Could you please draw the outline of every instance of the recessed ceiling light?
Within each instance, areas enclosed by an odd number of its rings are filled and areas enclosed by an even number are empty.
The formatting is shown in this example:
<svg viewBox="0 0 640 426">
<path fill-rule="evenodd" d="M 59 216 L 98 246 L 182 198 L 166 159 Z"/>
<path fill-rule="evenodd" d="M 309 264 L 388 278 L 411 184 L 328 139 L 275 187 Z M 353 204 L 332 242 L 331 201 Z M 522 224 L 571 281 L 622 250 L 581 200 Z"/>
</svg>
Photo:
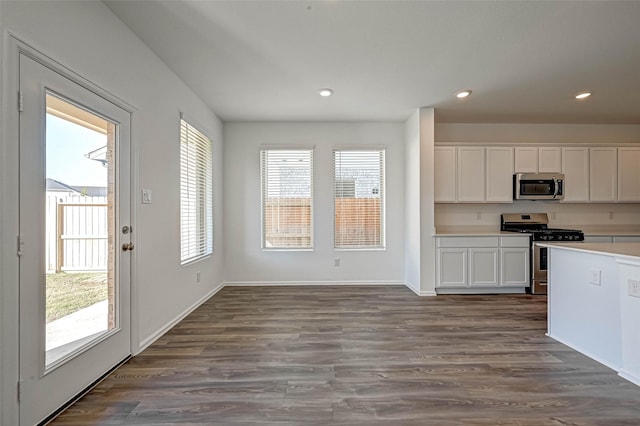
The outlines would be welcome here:
<svg viewBox="0 0 640 426">
<path fill-rule="evenodd" d="M 469 96 L 472 92 L 472 90 L 468 89 L 466 90 L 461 91 L 457 93 L 456 92 L 456 97 L 459 98 L 465 98 Z"/>
<path fill-rule="evenodd" d="M 323 88 L 325 89 L 320 89 L 319 92 L 320 96 L 324 97 L 328 97 L 332 95 L 334 92 L 332 89 L 328 88 Z"/>
<path fill-rule="evenodd" d="M 575 98 L 579 100 L 582 99 L 589 98 L 587 97 L 591 96 L 591 92 L 583 92 L 576 95 Z"/>
</svg>

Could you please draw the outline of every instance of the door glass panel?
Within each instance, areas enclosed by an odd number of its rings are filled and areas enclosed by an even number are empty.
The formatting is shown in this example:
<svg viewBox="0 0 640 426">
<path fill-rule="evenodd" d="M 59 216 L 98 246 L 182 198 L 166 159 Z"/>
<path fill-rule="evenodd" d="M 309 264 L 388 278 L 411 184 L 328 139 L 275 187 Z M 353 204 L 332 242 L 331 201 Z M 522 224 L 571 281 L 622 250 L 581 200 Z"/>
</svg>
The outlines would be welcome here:
<svg viewBox="0 0 640 426">
<path fill-rule="evenodd" d="M 45 294 L 46 317 L 45 324 L 46 358 L 45 370 L 51 369 L 69 359 L 117 327 L 116 304 L 117 289 L 114 271 L 114 232 L 115 228 L 114 201 L 114 175 L 115 125 L 96 114 L 49 93 L 46 97 L 46 168 L 45 215 L 46 219 L 45 252 L 46 289 Z"/>
</svg>

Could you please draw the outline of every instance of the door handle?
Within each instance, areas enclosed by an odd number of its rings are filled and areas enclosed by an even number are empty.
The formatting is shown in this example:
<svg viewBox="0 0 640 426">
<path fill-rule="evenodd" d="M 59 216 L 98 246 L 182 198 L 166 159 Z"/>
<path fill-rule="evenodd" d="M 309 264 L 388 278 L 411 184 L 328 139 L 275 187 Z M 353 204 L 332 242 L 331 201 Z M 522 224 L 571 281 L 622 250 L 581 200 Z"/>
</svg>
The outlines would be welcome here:
<svg viewBox="0 0 640 426">
<path fill-rule="evenodd" d="M 134 250 L 134 244 L 130 242 L 131 243 L 124 243 L 122 246 L 122 250 L 125 251 L 130 251 Z"/>
</svg>

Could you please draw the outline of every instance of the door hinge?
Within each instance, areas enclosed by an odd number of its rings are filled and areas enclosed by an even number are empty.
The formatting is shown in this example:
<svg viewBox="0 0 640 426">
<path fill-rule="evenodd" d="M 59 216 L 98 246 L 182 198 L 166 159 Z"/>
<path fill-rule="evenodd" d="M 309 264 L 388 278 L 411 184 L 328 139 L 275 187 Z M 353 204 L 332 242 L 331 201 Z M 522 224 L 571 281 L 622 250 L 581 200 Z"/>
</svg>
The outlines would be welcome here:
<svg viewBox="0 0 640 426">
<path fill-rule="evenodd" d="M 22 397 L 22 388 L 21 384 L 22 382 L 20 379 L 17 383 L 17 402 L 20 402 Z"/>
<path fill-rule="evenodd" d="M 19 112 L 23 112 L 24 110 L 24 97 L 22 91 L 18 91 L 18 110 Z"/>
<path fill-rule="evenodd" d="M 23 255 L 22 249 L 24 245 L 19 235 L 17 238 L 17 256 L 19 257 Z"/>
</svg>

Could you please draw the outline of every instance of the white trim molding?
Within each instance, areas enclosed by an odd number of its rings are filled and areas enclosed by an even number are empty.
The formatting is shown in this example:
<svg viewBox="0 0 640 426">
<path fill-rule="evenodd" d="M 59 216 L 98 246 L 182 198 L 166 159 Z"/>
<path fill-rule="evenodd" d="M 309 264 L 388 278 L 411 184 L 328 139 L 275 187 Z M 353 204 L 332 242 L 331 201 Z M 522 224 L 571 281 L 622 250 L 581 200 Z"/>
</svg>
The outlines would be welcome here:
<svg viewBox="0 0 640 426">
<path fill-rule="evenodd" d="M 136 356 L 147 348 L 195 310 L 221 290 L 225 285 L 223 282 L 195 302 L 172 320 L 152 334 L 144 339 L 140 344 L 135 353 L 132 353 L 132 356 Z"/>
<path fill-rule="evenodd" d="M 363 281 L 351 280 L 349 281 L 233 281 L 225 282 L 224 286 L 236 287 L 247 286 L 308 286 L 406 286 L 406 283 L 402 281 Z"/>
</svg>

